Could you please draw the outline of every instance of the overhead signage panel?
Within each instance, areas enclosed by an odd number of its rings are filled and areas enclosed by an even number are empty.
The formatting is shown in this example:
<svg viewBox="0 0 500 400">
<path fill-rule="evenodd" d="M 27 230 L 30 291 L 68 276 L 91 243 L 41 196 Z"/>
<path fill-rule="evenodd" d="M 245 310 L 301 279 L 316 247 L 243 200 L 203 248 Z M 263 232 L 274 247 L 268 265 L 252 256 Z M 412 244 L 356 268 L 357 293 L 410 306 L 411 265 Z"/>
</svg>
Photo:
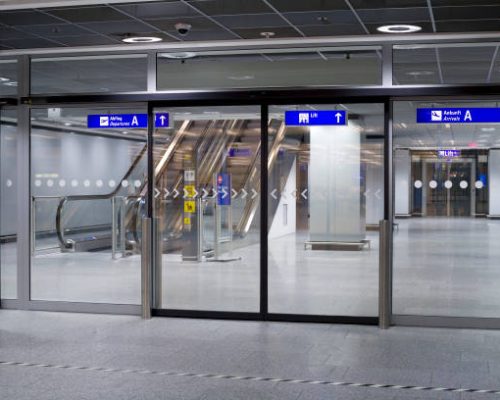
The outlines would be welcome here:
<svg viewBox="0 0 500 400">
<path fill-rule="evenodd" d="M 146 129 L 148 126 L 148 114 L 98 114 L 96 115 L 88 115 L 87 120 L 87 127 L 95 129 Z M 155 128 L 169 128 L 169 117 L 168 113 L 162 113 L 160 114 L 155 114 Z"/>
<path fill-rule="evenodd" d="M 347 112 L 344 110 L 329 110 L 307 111 L 295 111 L 285 111 L 285 126 L 322 126 L 343 125 L 347 125 Z"/>
<path fill-rule="evenodd" d="M 449 124 L 454 123 L 500 123 L 500 108 L 417 108 L 417 123 L 445 123 Z"/>
</svg>

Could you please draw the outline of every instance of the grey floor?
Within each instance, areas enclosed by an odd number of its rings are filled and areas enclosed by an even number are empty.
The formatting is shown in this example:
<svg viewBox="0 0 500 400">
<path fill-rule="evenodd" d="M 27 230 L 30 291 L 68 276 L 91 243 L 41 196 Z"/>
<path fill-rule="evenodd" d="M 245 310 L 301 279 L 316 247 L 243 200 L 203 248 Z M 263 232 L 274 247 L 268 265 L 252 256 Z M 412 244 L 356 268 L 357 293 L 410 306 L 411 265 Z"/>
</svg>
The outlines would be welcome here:
<svg viewBox="0 0 500 400">
<path fill-rule="evenodd" d="M 46 400 L 69 399 L 201 399 L 295 399 L 384 399 L 476 399 L 481 400 L 498 399 L 498 394 L 427 392 L 405 389 L 324 386 L 307 384 L 262 382 L 158 375 L 143 373 L 127 373 L 122 370 L 136 369 L 163 372 L 202 373 L 275 378 L 303 379 L 452 388 L 500 389 L 500 331 L 394 327 L 386 331 L 373 327 L 318 324 L 281 323 L 155 318 L 146 322 L 137 317 L 0 310 L 0 362 L 18 362 L 79 367 L 99 367 L 119 369 L 115 372 L 55 368 L 0 365 L 0 399 L 28 399 Z"/>
<path fill-rule="evenodd" d="M 500 221 L 483 219 L 414 218 L 399 220 L 394 237 L 394 310 L 396 314 L 445 316 L 500 317 Z M 305 250 L 303 245 L 308 235 L 299 233 L 271 240 L 269 244 L 269 308 L 271 312 L 307 314 L 360 315 L 377 315 L 378 274 L 378 232 L 367 232 L 372 247 L 359 251 L 317 251 Z M 242 258 L 236 261 L 192 263 L 183 262 L 178 254 L 168 254 L 163 256 L 163 307 L 177 309 L 236 311 L 257 311 L 259 306 L 259 245 L 251 245 L 223 254 L 222 259 Z M 124 304 L 138 304 L 140 299 L 140 256 L 133 256 L 113 261 L 109 252 L 37 255 L 32 262 L 32 299 Z M 15 244 L 2 245 L 2 297 L 15 297 Z"/>
</svg>

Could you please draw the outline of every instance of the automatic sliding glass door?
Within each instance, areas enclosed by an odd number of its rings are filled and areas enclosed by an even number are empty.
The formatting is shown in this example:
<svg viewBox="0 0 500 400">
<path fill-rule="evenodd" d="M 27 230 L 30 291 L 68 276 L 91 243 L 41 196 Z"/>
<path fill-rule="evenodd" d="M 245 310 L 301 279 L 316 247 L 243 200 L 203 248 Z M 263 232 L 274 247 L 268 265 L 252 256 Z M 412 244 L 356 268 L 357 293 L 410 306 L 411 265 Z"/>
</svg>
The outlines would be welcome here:
<svg viewBox="0 0 500 400">
<path fill-rule="evenodd" d="M 157 119 L 163 116 L 170 121 L 166 126 L 157 126 L 154 133 L 154 219 L 158 229 L 156 241 L 155 308 L 178 310 L 246 312 L 260 312 L 260 189 L 261 147 L 260 106 L 223 107 L 158 108 L 154 110 Z"/>
</svg>

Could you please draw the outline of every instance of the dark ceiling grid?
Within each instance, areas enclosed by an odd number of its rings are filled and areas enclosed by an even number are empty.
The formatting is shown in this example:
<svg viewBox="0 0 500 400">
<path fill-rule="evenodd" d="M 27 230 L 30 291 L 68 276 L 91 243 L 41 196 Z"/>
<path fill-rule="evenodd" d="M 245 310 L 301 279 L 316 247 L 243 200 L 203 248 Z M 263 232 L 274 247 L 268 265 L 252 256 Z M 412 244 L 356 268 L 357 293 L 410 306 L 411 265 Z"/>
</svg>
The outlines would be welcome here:
<svg viewBox="0 0 500 400">
<path fill-rule="evenodd" d="M 436 33 L 437 31 L 436 24 L 434 16 L 433 7 L 431 1 L 432 0 L 426 0 L 427 6 L 429 11 L 429 15 L 433 32 Z M 439 75 L 440 83 L 443 84 L 444 82 L 442 68 L 439 50 L 436 46 L 435 51 L 438 74 Z"/>
<path fill-rule="evenodd" d="M 62 22 L 76 26 L 81 29 L 85 30 L 92 34 L 100 36 L 112 41 L 116 42 L 121 43 L 121 40 L 118 39 L 94 30 L 76 22 L 73 22 L 57 15 L 52 14 L 43 10 L 44 9 L 33 9 L 36 11 L 40 13 L 51 17 L 59 20 Z"/>
<path fill-rule="evenodd" d="M 181 41 L 183 40 L 174 35 L 157 27 L 157 26 L 153 25 L 142 19 L 138 18 L 135 16 L 122 9 L 115 6 L 111 4 L 108 3 L 105 5 L 116 11 L 126 16 L 131 19 L 143 24 L 149 27 L 155 32 L 160 33 L 173 39 L 177 41 Z"/>
<path fill-rule="evenodd" d="M 277 9 L 267 0 L 263 0 L 261 1 L 265 4 L 272 10 L 291 27 L 298 33 L 303 37 L 306 37 L 306 34 L 295 25 L 287 18 Z M 327 61 L 328 59 L 321 51 L 317 51 L 317 53 L 323 60 Z"/>
<path fill-rule="evenodd" d="M 41 40 L 51 42 L 60 46 L 62 46 L 66 47 L 67 45 L 59 41 L 49 38 L 30 32 L 26 32 L 25 30 L 18 26 L 11 26 L 4 23 L 0 22 L 0 26 L 10 29 L 11 29 L 24 34 L 31 35 Z"/>
</svg>

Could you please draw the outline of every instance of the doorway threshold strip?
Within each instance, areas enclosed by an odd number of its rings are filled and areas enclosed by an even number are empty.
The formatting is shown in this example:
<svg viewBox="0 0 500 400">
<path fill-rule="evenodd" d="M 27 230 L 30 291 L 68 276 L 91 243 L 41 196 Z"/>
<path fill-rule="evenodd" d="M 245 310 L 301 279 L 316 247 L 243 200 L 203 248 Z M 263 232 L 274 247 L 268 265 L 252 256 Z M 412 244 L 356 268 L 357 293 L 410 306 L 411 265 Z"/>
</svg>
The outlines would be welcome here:
<svg viewBox="0 0 500 400">
<path fill-rule="evenodd" d="M 264 377 L 231 375 L 204 373 L 196 373 L 173 371 L 159 371 L 143 369 L 130 369 L 82 366 L 50 364 L 6 361 L 0 360 L 0 366 L 7 366 L 28 367 L 56 369 L 103 372 L 112 373 L 122 373 L 163 376 L 184 377 L 203 378 L 221 380 L 248 381 L 279 383 L 301 384 L 310 385 L 333 386 L 388 389 L 419 391 L 440 392 L 463 393 L 493 394 L 500 395 L 500 390 L 457 388 L 434 387 L 424 386 L 401 385 L 385 384 L 361 383 L 317 380 L 295 379 Z"/>
</svg>

